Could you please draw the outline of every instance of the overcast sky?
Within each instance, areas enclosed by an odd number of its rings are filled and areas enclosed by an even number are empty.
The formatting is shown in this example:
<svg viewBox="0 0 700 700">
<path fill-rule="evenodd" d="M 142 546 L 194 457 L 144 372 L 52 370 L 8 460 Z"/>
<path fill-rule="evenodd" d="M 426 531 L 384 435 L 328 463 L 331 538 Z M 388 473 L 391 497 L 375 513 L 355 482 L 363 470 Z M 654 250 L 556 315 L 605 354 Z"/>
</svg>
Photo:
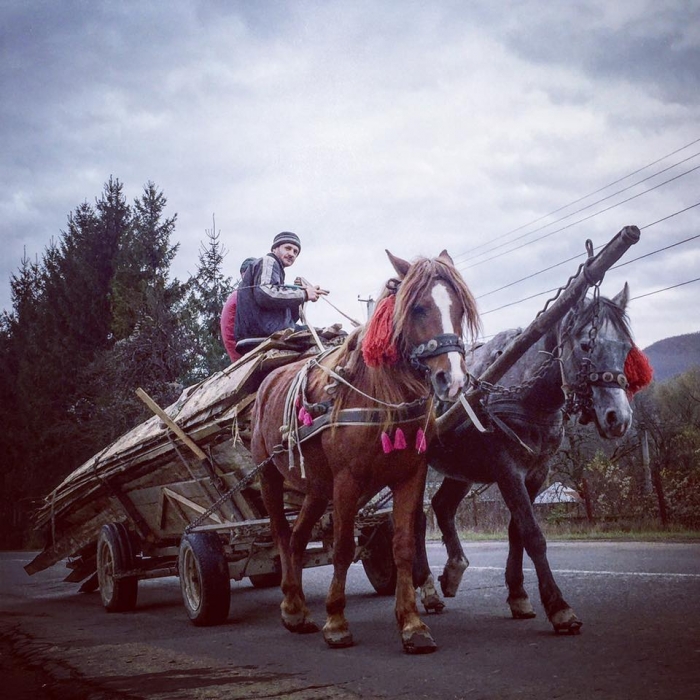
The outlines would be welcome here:
<svg viewBox="0 0 700 700">
<path fill-rule="evenodd" d="M 697 299 L 700 273 L 700 239 L 674 245 L 700 233 L 700 206 L 655 224 L 700 201 L 700 117 L 700 13 L 695 0 L 581 0 L 557 3 L 532 0 L 246 1 L 0 0 L 0 181 L 0 307 L 10 309 L 10 275 L 18 269 L 24 249 L 32 259 L 66 228 L 67 215 L 84 201 L 93 202 L 111 175 L 122 181 L 129 202 L 152 180 L 168 199 L 167 215 L 178 215 L 173 243 L 181 245 L 171 272 L 182 281 L 196 271 L 197 254 L 215 215 L 232 277 L 245 257 L 264 255 L 277 231 L 294 230 L 302 240 L 302 254 L 288 274 L 299 274 L 331 291 L 329 300 L 349 315 L 365 320 L 359 297 L 376 296 L 392 271 L 384 250 L 408 259 L 449 250 L 480 302 L 486 335 L 529 323 L 550 295 L 532 296 L 565 283 L 582 258 L 556 265 L 584 252 L 587 237 L 599 248 L 627 223 L 647 227 L 623 261 L 641 258 L 607 274 L 601 293 L 612 296 L 629 280 L 633 298 L 629 311 L 637 341 L 642 348 L 661 338 L 700 330 Z M 308 309 L 310 322 L 321 326 L 343 318 L 321 300 Z"/>
</svg>

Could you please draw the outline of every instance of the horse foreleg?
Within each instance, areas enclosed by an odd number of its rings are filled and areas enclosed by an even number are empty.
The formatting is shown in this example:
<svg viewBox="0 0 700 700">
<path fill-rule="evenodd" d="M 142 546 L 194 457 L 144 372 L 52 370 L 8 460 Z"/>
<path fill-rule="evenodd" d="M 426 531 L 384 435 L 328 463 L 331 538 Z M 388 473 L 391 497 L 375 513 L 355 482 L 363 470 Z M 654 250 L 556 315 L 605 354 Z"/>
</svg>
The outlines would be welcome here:
<svg viewBox="0 0 700 700">
<path fill-rule="evenodd" d="M 414 476 L 393 489 L 393 518 L 394 526 L 393 553 L 397 571 L 396 602 L 395 612 L 401 635 L 404 651 L 414 654 L 434 652 L 437 647 L 428 627 L 421 621 L 416 604 L 416 596 L 412 578 L 412 573 L 415 545 L 415 535 L 414 531 L 417 511 L 421 504 L 425 484 L 426 468 L 418 470 Z"/>
<path fill-rule="evenodd" d="M 545 538 L 536 519 L 530 497 L 523 481 L 519 475 L 510 473 L 499 481 L 500 490 L 509 509 L 525 550 L 533 562 L 537 573 L 540 596 L 549 620 L 556 632 L 578 633 L 582 623 L 564 599 L 552 573 L 546 554 L 547 547 Z M 522 576 L 522 557 L 519 569 Z"/>
<path fill-rule="evenodd" d="M 448 558 L 439 580 L 442 592 L 447 597 L 454 597 L 459 587 L 465 570 L 469 566 L 469 562 L 463 550 L 455 522 L 457 509 L 471 487 L 472 483 L 467 481 L 459 481 L 446 477 L 431 501 L 447 552 Z"/>
<path fill-rule="evenodd" d="M 333 497 L 334 531 L 333 576 L 326 600 L 327 619 L 323 629 L 323 635 L 326 642 L 331 648 L 345 648 L 353 645 L 353 638 L 345 615 L 346 599 L 345 589 L 348 570 L 353 560 L 355 551 L 354 524 L 357 505 L 360 495 L 360 489 L 348 470 L 336 476 L 334 483 Z"/>
</svg>

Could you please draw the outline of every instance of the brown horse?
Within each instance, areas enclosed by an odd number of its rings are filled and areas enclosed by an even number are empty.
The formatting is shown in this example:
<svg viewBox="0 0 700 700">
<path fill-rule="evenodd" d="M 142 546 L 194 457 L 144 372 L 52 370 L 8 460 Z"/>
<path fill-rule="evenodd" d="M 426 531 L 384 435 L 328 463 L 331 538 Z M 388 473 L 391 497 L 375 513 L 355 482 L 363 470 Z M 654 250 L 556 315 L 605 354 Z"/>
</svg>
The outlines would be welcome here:
<svg viewBox="0 0 700 700">
<path fill-rule="evenodd" d="M 409 653 L 433 652 L 437 646 L 418 614 L 412 578 L 415 515 L 422 502 L 427 468 L 426 447 L 434 428 L 432 394 L 441 400 L 455 400 L 467 379 L 461 335 L 467 330 L 473 336 L 480 326 L 474 298 L 445 250 L 435 259 L 421 258 L 411 263 L 387 253 L 398 277 L 390 280 L 367 327 L 354 332 L 343 346 L 281 368 L 269 375 L 259 388 L 253 413 L 251 453 L 257 464 L 266 462 L 261 471 L 262 492 L 281 560 L 283 601 L 281 607 L 283 625 L 292 632 L 303 633 L 319 631 L 306 605 L 302 585 L 303 556 L 314 525 L 332 500 L 334 530 L 333 577 L 326 600 L 327 619 L 323 631 L 324 639 L 332 648 L 350 647 L 354 642 L 345 616 L 347 571 L 355 556 L 354 521 L 358 509 L 387 485 L 393 491 L 393 556 L 397 568 L 396 613 L 404 650 Z M 299 514 L 291 528 L 284 513 L 283 488 L 285 481 L 306 495 Z"/>
</svg>

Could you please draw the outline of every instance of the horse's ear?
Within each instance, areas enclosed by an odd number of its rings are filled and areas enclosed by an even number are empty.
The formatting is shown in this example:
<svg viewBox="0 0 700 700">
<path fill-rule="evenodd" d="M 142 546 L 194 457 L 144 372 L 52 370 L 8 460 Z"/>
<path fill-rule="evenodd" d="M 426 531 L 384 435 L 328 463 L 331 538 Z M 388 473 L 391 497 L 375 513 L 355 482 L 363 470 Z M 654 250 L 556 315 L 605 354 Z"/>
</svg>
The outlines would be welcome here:
<svg viewBox="0 0 700 700">
<path fill-rule="evenodd" d="M 627 305 L 629 301 L 629 287 L 626 281 L 623 288 L 611 301 L 619 307 L 625 312 Z"/>
<path fill-rule="evenodd" d="M 404 260 L 393 255 L 387 249 L 386 252 L 395 270 L 400 279 L 403 279 L 407 273 L 410 267 L 410 263 Z"/>
<path fill-rule="evenodd" d="M 452 266 L 454 266 L 454 264 L 453 260 L 445 248 L 439 255 L 437 259 L 443 262 Z"/>
</svg>

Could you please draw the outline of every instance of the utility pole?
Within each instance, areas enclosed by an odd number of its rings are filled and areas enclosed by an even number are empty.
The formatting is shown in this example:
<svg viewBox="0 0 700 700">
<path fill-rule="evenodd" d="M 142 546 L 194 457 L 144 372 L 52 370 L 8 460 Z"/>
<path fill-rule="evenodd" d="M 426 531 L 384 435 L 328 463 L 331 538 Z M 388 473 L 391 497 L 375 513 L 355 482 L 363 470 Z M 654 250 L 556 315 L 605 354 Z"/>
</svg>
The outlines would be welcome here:
<svg viewBox="0 0 700 700">
<path fill-rule="evenodd" d="M 358 294 L 358 301 L 366 305 L 367 322 L 370 319 L 373 313 L 375 305 L 375 301 L 371 295 L 366 299 L 362 299 Z"/>
<path fill-rule="evenodd" d="M 650 464 L 649 444 L 648 439 L 648 433 L 644 424 L 640 425 L 642 458 L 643 478 L 643 494 L 646 496 L 652 493 L 652 482 Z"/>
</svg>

